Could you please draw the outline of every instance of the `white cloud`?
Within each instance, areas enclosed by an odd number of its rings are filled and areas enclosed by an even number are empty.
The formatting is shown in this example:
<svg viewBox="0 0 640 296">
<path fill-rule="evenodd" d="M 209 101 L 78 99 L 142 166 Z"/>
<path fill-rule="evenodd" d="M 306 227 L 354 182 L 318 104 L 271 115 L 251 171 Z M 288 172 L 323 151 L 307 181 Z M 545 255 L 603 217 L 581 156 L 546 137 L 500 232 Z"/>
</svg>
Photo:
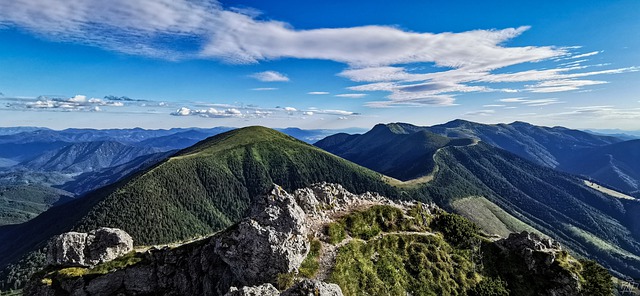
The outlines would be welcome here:
<svg viewBox="0 0 640 296">
<path fill-rule="evenodd" d="M 485 110 L 479 110 L 466 112 L 464 115 L 469 116 L 489 116 L 495 114 L 495 110 L 487 109 Z"/>
<path fill-rule="evenodd" d="M 187 107 L 182 107 L 174 112 L 170 113 L 171 115 L 178 116 L 197 116 L 215 118 L 240 117 L 243 115 L 241 111 L 237 109 L 233 108 L 228 109 L 224 110 L 219 110 L 214 108 L 202 109 L 191 109 Z"/>
<path fill-rule="evenodd" d="M 595 51 L 591 52 L 582 54 L 575 55 L 570 57 L 570 59 L 579 59 L 596 55 L 602 52 L 603 51 Z"/>
<path fill-rule="evenodd" d="M 297 110 L 296 108 L 290 107 L 287 107 L 283 108 L 285 111 L 290 112 L 296 112 Z"/>
<path fill-rule="evenodd" d="M 25 103 L 16 105 L 13 107 L 22 106 L 31 109 L 43 109 L 73 111 L 96 111 L 96 107 L 103 106 L 121 107 L 125 105 L 121 102 L 105 102 L 104 100 L 97 98 L 93 98 L 87 99 L 87 97 L 83 95 L 78 95 L 68 98 L 51 98 L 43 96 L 34 101 L 27 100 Z"/>
<path fill-rule="evenodd" d="M 303 111 L 303 115 L 310 116 L 314 115 L 314 112 L 310 111 L 305 111 L 304 113 Z"/>
<path fill-rule="evenodd" d="M 490 104 L 486 105 L 483 105 L 484 108 L 489 108 L 502 107 L 506 107 L 506 105 L 498 104 Z"/>
<path fill-rule="evenodd" d="M 526 106 L 536 107 L 565 103 L 559 100 L 554 98 L 544 99 L 536 99 L 516 98 L 504 98 L 506 99 L 502 99 L 498 100 L 501 102 L 508 103 L 519 103 Z"/>
<path fill-rule="evenodd" d="M 358 93 L 348 93 L 346 94 L 339 94 L 335 95 L 336 97 L 353 98 L 361 98 L 366 96 L 368 94 Z"/>
<path fill-rule="evenodd" d="M 306 94 L 313 95 L 327 95 L 331 93 L 324 91 L 311 91 L 313 92 L 309 92 Z"/>
<path fill-rule="evenodd" d="M 182 107 L 180 108 L 174 112 L 171 113 L 171 115 L 180 116 L 187 116 L 191 115 L 191 109 L 184 107 Z"/>
<path fill-rule="evenodd" d="M 289 81 L 289 78 L 285 75 L 281 73 L 274 71 L 265 71 L 263 72 L 255 73 L 249 76 L 251 77 L 264 82 L 284 82 Z"/>
<path fill-rule="evenodd" d="M 542 93 L 559 92 L 579 90 L 585 86 L 605 84 L 609 82 L 604 81 L 584 80 L 570 80 L 550 80 L 541 82 L 534 85 L 528 85 L 528 90 L 535 93 Z"/>
<path fill-rule="evenodd" d="M 267 91 L 278 90 L 278 88 L 264 87 L 266 88 L 254 88 L 250 90 L 259 91 Z"/>
</svg>

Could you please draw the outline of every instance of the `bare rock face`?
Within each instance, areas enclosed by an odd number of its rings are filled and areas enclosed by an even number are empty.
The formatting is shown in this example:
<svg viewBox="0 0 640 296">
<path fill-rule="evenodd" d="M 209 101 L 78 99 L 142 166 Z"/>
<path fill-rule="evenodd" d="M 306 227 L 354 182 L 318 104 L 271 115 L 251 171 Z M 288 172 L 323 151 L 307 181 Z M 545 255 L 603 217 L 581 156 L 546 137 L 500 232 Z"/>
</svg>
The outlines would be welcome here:
<svg viewBox="0 0 640 296">
<path fill-rule="evenodd" d="M 281 296 L 343 296 L 341 289 L 338 285 L 334 284 L 327 283 L 320 281 L 316 280 L 304 279 L 304 280 L 296 284 L 282 293 Z"/>
<path fill-rule="evenodd" d="M 527 267 L 531 270 L 538 268 L 546 268 L 552 265 L 555 261 L 557 254 L 562 251 L 560 244 L 548 238 L 543 238 L 536 234 L 524 231 L 521 233 L 511 233 L 508 238 L 497 241 L 496 243 L 507 249 L 520 254 L 524 260 Z"/>
<path fill-rule="evenodd" d="M 251 208 L 250 218 L 241 221 L 235 228 L 223 233 L 216 239 L 215 252 L 223 261 L 229 265 L 237 280 L 245 285 L 254 285 L 266 282 L 275 283 L 278 274 L 296 271 L 309 252 L 309 242 L 307 238 L 306 216 L 304 211 L 299 207 L 294 198 L 279 186 L 275 186 L 269 195 L 256 201 Z"/>
<path fill-rule="evenodd" d="M 239 289 L 234 287 L 233 286 L 230 290 L 225 296 L 276 296 L 280 295 L 279 291 L 272 285 L 267 283 L 259 286 L 243 287 Z"/>
<path fill-rule="evenodd" d="M 52 265 L 68 267 L 92 267 L 98 264 L 112 260 L 133 250 L 133 241 L 130 235 L 121 229 L 103 227 L 88 233 L 70 232 L 59 235 L 55 237 L 49 242 L 47 258 L 49 264 Z"/>
<path fill-rule="evenodd" d="M 519 233 L 513 233 L 507 238 L 496 241 L 495 245 L 501 250 L 502 263 L 495 266 L 502 278 L 506 280 L 512 293 L 520 295 L 565 296 L 580 295 L 581 287 L 579 275 L 575 272 L 561 266 L 559 259 L 567 260 L 567 254 L 563 252 L 559 243 L 550 239 L 541 237 L 537 234 L 525 232 Z"/>
</svg>

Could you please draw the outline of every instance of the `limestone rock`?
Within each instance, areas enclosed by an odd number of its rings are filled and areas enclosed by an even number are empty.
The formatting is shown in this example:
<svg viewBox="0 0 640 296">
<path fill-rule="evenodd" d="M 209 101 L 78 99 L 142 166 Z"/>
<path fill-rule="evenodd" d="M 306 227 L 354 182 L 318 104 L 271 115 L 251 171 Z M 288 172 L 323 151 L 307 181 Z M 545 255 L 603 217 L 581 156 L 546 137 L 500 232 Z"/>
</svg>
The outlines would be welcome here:
<svg viewBox="0 0 640 296">
<path fill-rule="evenodd" d="M 235 227 L 221 234 L 216 240 L 215 251 L 230 267 L 237 280 L 245 285 L 254 285 L 267 282 L 275 283 L 278 274 L 291 272 L 297 270 L 309 251 L 309 242 L 307 238 L 306 216 L 293 197 L 276 185 L 269 195 L 254 202 L 251 211 L 250 218 L 243 220 Z"/>
<path fill-rule="evenodd" d="M 49 265 L 68 266 L 70 267 L 75 266 L 87 266 L 84 251 L 86 247 L 88 233 L 68 232 L 59 235 L 50 240 L 48 245 L 47 262 Z"/>
<path fill-rule="evenodd" d="M 304 279 L 304 280 L 296 284 L 282 293 L 281 296 L 343 296 L 341 289 L 338 285 L 324 282 L 316 280 Z"/>
<path fill-rule="evenodd" d="M 224 295 L 227 296 L 276 296 L 280 295 L 279 291 L 275 287 L 269 283 L 267 283 L 259 286 L 243 287 L 239 289 L 235 287 L 232 287 L 229 292 Z"/>
<path fill-rule="evenodd" d="M 103 227 L 88 233 L 70 232 L 64 233 L 55 237 L 49 242 L 47 258 L 49 264 L 53 265 L 71 267 L 91 267 L 114 259 L 129 252 L 133 249 L 133 241 L 130 235 L 120 229 Z"/>
</svg>

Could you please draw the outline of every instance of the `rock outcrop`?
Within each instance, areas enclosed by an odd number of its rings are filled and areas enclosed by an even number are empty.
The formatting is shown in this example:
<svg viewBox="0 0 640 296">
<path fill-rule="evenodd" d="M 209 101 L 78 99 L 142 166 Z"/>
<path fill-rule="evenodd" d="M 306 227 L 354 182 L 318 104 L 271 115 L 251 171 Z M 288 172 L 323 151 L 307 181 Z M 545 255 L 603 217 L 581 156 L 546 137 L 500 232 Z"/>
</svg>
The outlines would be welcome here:
<svg viewBox="0 0 640 296">
<path fill-rule="evenodd" d="M 49 265 L 68 267 L 92 267 L 98 264 L 112 260 L 133 250 L 133 241 L 130 235 L 121 229 L 103 227 L 88 233 L 70 232 L 59 235 L 55 237 L 49 242 L 48 247 L 47 261 Z"/>
<path fill-rule="evenodd" d="M 495 270 L 502 279 L 506 280 L 512 293 L 516 295 L 537 295 L 560 296 L 580 295 L 581 287 L 579 276 L 577 272 L 579 263 L 570 257 L 567 253 L 563 251 L 559 243 L 548 238 L 544 238 L 536 234 L 525 231 L 521 233 L 513 233 L 507 238 L 496 241 L 493 245 L 498 250 L 492 254 L 485 254 L 485 256 L 493 256 L 495 264 L 491 268 Z"/>
<path fill-rule="evenodd" d="M 304 279 L 282 293 L 281 296 L 343 296 L 341 288 L 337 285 L 315 280 Z"/>
<path fill-rule="evenodd" d="M 132 264 L 104 274 L 96 274 L 89 268 L 110 258 L 114 254 L 113 243 L 112 230 L 101 229 L 87 234 L 67 233 L 55 238 L 51 262 L 57 265 L 87 267 L 86 273 L 92 275 L 72 277 L 60 276 L 30 281 L 25 290 L 27 295 L 112 295 L 116 294 L 135 295 L 226 295 L 269 295 L 274 292 L 279 295 L 277 290 L 272 289 L 279 274 L 296 272 L 309 251 L 307 216 L 292 196 L 276 185 L 268 195 L 256 198 L 249 211 L 249 216 L 228 229 L 209 238 L 175 247 L 152 248 L 136 255 L 138 259 Z M 315 286 L 331 292 L 336 287 L 313 283 L 302 287 Z M 244 287 L 238 290 L 231 287 Z"/>
<path fill-rule="evenodd" d="M 277 296 L 281 294 L 271 283 L 267 283 L 262 285 L 258 286 L 245 287 L 239 288 L 232 287 L 228 293 L 224 296 Z"/>
<path fill-rule="evenodd" d="M 237 280 L 245 285 L 254 285 L 266 282 L 275 282 L 279 273 L 297 272 L 298 268 L 309 252 L 309 241 L 307 237 L 306 215 L 304 211 L 299 207 L 294 198 L 280 187 L 276 185 L 269 195 L 255 201 L 250 211 L 250 218 L 244 220 L 230 230 L 223 232 L 215 241 L 215 252 L 223 261 L 229 265 Z"/>
</svg>

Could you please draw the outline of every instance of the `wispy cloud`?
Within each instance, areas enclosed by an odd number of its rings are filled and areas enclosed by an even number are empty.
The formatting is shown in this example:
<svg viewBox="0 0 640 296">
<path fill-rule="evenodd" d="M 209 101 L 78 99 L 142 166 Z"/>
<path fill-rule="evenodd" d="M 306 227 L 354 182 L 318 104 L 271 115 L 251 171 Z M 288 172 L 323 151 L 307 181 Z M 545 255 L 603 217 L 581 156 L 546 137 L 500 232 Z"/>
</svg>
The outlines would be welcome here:
<svg viewBox="0 0 640 296">
<path fill-rule="evenodd" d="M 497 112 L 495 110 L 489 109 L 484 109 L 486 110 L 481 110 L 471 111 L 464 113 L 464 115 L 469 116 L 488 116 L 493 115 Z"/>
<path fill-rule="evenodd" d="M 249 75 L 251 77 L 264 82 L 285 82 L 290 80 L 286 75 L 275 71 L 263 71 L 265 72 L 260 72 Z"/>
<path fill-rule="evenodd" d="M 339 94 L 335 95 L 336 97 L 353 98 L 361 98 L 367 96 L 367 94 L 361 93 L 347 93 L 345 94 Z"/>
<path fill-rule="evenodd" d="M 327 95 L 331 93 L 324 91 L 311 91 L 313 92 L 309 92 L 306 94 L 313 95 Z"/>
<path fill-rule="evenodd" d="M 119 101 L 109 101 L 98 98 L 88 98 L 83 95 L 75 95 L 77 96 L 66 98 L 41 96 L 37 98 L 25 98 L 19 99 L 13 98 L 7 98 L 3 100 L 10 102 L 5 105 L 6 108 L 17 109 L 45 110 L 64 111 L 102 111 L 102 107 L 123 107 L 126 103 Z"/>
<path fill-rule="evenodd" d="M 269 91 L 278 90 L 278 88 L 266 87 L 264 88 L 254 88 L 250 90 L 259 91 Z"/>
<path fill-rule="evenodd" d="M 526 106 L 536 107 L 565 103 L 559 100 L 554 98 L 544 99 L 536 99 L 516 98 L 504 98 L 506 99 L 502 99 L 498 100 L 501 102 L 508 103 L 519 103 Z"/>
</svg>

